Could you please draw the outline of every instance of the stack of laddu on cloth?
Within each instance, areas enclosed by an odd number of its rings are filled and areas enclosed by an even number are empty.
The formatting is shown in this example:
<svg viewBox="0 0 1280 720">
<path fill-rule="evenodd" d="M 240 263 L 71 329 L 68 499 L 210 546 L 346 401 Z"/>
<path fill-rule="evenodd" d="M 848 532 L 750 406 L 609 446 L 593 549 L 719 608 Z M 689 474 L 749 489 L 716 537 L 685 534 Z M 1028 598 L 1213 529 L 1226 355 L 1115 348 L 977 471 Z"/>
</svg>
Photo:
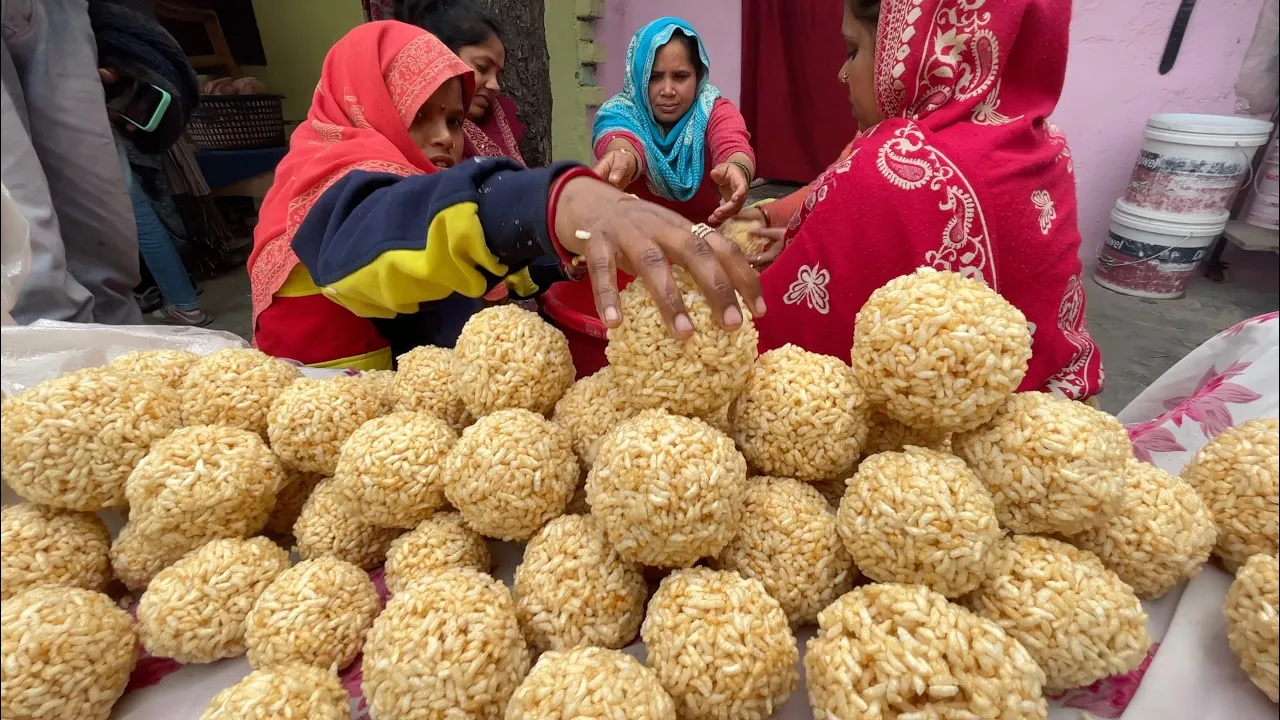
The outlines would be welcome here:
<svg viewBox="0 0 1280 720">
<path fill-rule="evenodd" d="M 714 327 L 708 305 L 685 277 L 678 278 L 698 334 L 685 343 L 668 337 L 657 308 L 638 285 L 623 291 L 624 324 L 610 333 L 609 367 L 576 383 L 565 337 L 534 314 L 510 305 L 486 310 L 469 321 L 455 350 L 423 348 L 401 357 L 398 372 L 318 380 L 253 350 L 142 353 L 52 380 L 3 401 L 3 476 L 28 502 L 3 512 L 3 715 L 105 719 L 125 688 L 138 644 L 152 654 L 194 664 L 246 654 L 254 672 L 215 697 L 202 718 L 346 717 L 347 692 L 335 674 L 363 653 L 362 695 L 378 720 L 459 717 L 506 719 L 601 718 L 769 718 L 800 686 L 798 662 L 816 718 L 977 717 L 1010 720 L 1047 716 L 1046 695 L 1137 668 L 1151 647 L 1140 598 L 1156 598 L 1197 573 L 1213 554 L 1239 575 L 1225 602 L 1231 644 L 1254 683 L 1277 698 L 1277 422 L 1252 420 L 1211 441 L 1177 478 L 1135 459 L 1123 426 L 1101 410 L 1042 393 L 1016 393 L 1032 350 L 1023 315 L 983 284 L 950 273 L 921 270 L 875 292 L 858 317 L 850 364 L 788 346 L 758 356 L 751 320 L 735 333 Z M 490 574 L 493 541 L 525 543 L 510 589 Z M 93 512 L 127 507 L 130 521 L 114 540 Z M 108 597 L 122 586 L 140 595 L 135 621 Z M 384 607 L 366 571 L 385 564 L 390 599 Z M 816 623 L 816 634 L 801 648 L 795 630 Z M 646 661 L 621 652 L 640 637 Z"/>
</svg>

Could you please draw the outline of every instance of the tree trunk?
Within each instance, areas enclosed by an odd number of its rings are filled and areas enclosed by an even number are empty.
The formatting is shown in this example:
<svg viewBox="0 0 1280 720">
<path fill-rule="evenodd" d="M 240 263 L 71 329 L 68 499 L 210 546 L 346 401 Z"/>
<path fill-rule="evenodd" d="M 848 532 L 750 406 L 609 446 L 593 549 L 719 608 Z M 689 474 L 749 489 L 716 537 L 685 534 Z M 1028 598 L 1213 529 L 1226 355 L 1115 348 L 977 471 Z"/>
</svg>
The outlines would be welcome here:
<svg viewBox="0 0 1280 720">
<path fill-rule="evenodd" d="M 543 0 L 473 0 L 497 20 L 502 28 L 506 50 L 506 66 L 503 90 L 517 105 L 519 118 L 528 128 L 520 151 L 529 167 L 543 166 L 551 162 L 551 140 L 552 98 L 544 21 L 545 6 Z"/>
</svg>

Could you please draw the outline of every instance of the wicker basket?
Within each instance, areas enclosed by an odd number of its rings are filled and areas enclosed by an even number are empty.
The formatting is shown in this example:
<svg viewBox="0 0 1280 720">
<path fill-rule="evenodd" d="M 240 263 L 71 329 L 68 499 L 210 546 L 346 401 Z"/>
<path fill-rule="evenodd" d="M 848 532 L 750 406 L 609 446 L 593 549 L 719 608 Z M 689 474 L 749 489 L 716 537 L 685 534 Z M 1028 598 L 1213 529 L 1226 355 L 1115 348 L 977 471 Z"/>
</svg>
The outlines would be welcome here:
<svg viewBox="0 0 1280 720">
<path fill-rule="evenodd" d="M 187 131 L 199 147 L 220 150 L 243 150 L 282 147 L 287 143 L 282 108 L 282 95 L 201 95 L 200 102 L 193 113 Z"/>
</svg>

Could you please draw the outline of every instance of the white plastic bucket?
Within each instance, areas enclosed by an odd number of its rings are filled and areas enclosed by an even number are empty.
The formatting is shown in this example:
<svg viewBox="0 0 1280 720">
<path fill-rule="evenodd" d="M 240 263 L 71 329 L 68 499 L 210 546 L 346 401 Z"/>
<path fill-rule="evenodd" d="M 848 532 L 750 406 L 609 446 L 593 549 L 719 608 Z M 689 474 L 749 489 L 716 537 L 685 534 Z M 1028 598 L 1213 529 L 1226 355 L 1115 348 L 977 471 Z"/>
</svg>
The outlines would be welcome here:
<svg viewBox="0 0 1280 720">
<path fill-rule="evenodd" d="M 1248 224 L 1262 228 L 1275 230 L 1280 229 L 1280 198 L 1275 195 L 1267 195 L 1257 194 L 1250 199 L 1249 210 L 1244 219 Z"/>
<path fill-rule="evenodd" d="M 1272 122 L 1242 117 L 1192 114 L 1157 114 L 1148 119 L 1144 142 L 1123 199 L 1130 206 L 1148 211 L 1211 219 L 1229 208 L 1236 194 L 1248 180 L 1255 150 L 1269 140 Z"/>
<path fill-rule="evenodd" d="M 1280 161 L 1277 140 L 1273 139 L 1268 147 L 1268 151 L 1258 170 L 1251 192 L 1244 220 L 1249 224 L 1268 229 L 1280 229 Z"/>
<path fill-rule="evenodd" d="M 1280 195 L 1280 164 L 1273 160 L 1262 162 L 1258 172 L 1257 178 L 1254 184 L 1254 188 L 1257 194 L 1268 195 Z"/>
<path fill-rule="evenodd" d="M 1150 211 L 1118 199 L 1112 213 L 1108 236 L 1099 248 L 1094 278 L 1099 285 L 1123 294 L 1149 298 L 1173 298 L 1181 296 L 1214 242 L 1225 228 L 1229 213 L 1225 210 L 1210 218 L 1197 218 Z"/>
</svg>

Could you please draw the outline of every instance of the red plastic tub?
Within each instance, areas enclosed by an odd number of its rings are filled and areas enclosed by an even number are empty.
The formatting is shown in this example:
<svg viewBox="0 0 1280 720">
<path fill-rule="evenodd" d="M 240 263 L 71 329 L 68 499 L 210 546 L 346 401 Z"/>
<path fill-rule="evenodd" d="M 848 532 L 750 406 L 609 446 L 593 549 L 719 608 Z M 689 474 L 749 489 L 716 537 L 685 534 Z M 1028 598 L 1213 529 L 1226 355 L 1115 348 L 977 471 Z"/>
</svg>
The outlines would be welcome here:
<svg viewBox="0 0 1280 720">
<path fill-rule="evenodd" d="M 586 280 L 579 282 L 563 282 L 555 284 L 539 298 L 543 313 L 566 335 L 578 378 L 589 376 L 607 365 L 605 350 L 607 343 L 606 326 L 597 316 L 591 283 Z M 623 288 L 634 279 L 630 276 L 620 272 L 618 276 L 619 289 Z"/>
</svg>

